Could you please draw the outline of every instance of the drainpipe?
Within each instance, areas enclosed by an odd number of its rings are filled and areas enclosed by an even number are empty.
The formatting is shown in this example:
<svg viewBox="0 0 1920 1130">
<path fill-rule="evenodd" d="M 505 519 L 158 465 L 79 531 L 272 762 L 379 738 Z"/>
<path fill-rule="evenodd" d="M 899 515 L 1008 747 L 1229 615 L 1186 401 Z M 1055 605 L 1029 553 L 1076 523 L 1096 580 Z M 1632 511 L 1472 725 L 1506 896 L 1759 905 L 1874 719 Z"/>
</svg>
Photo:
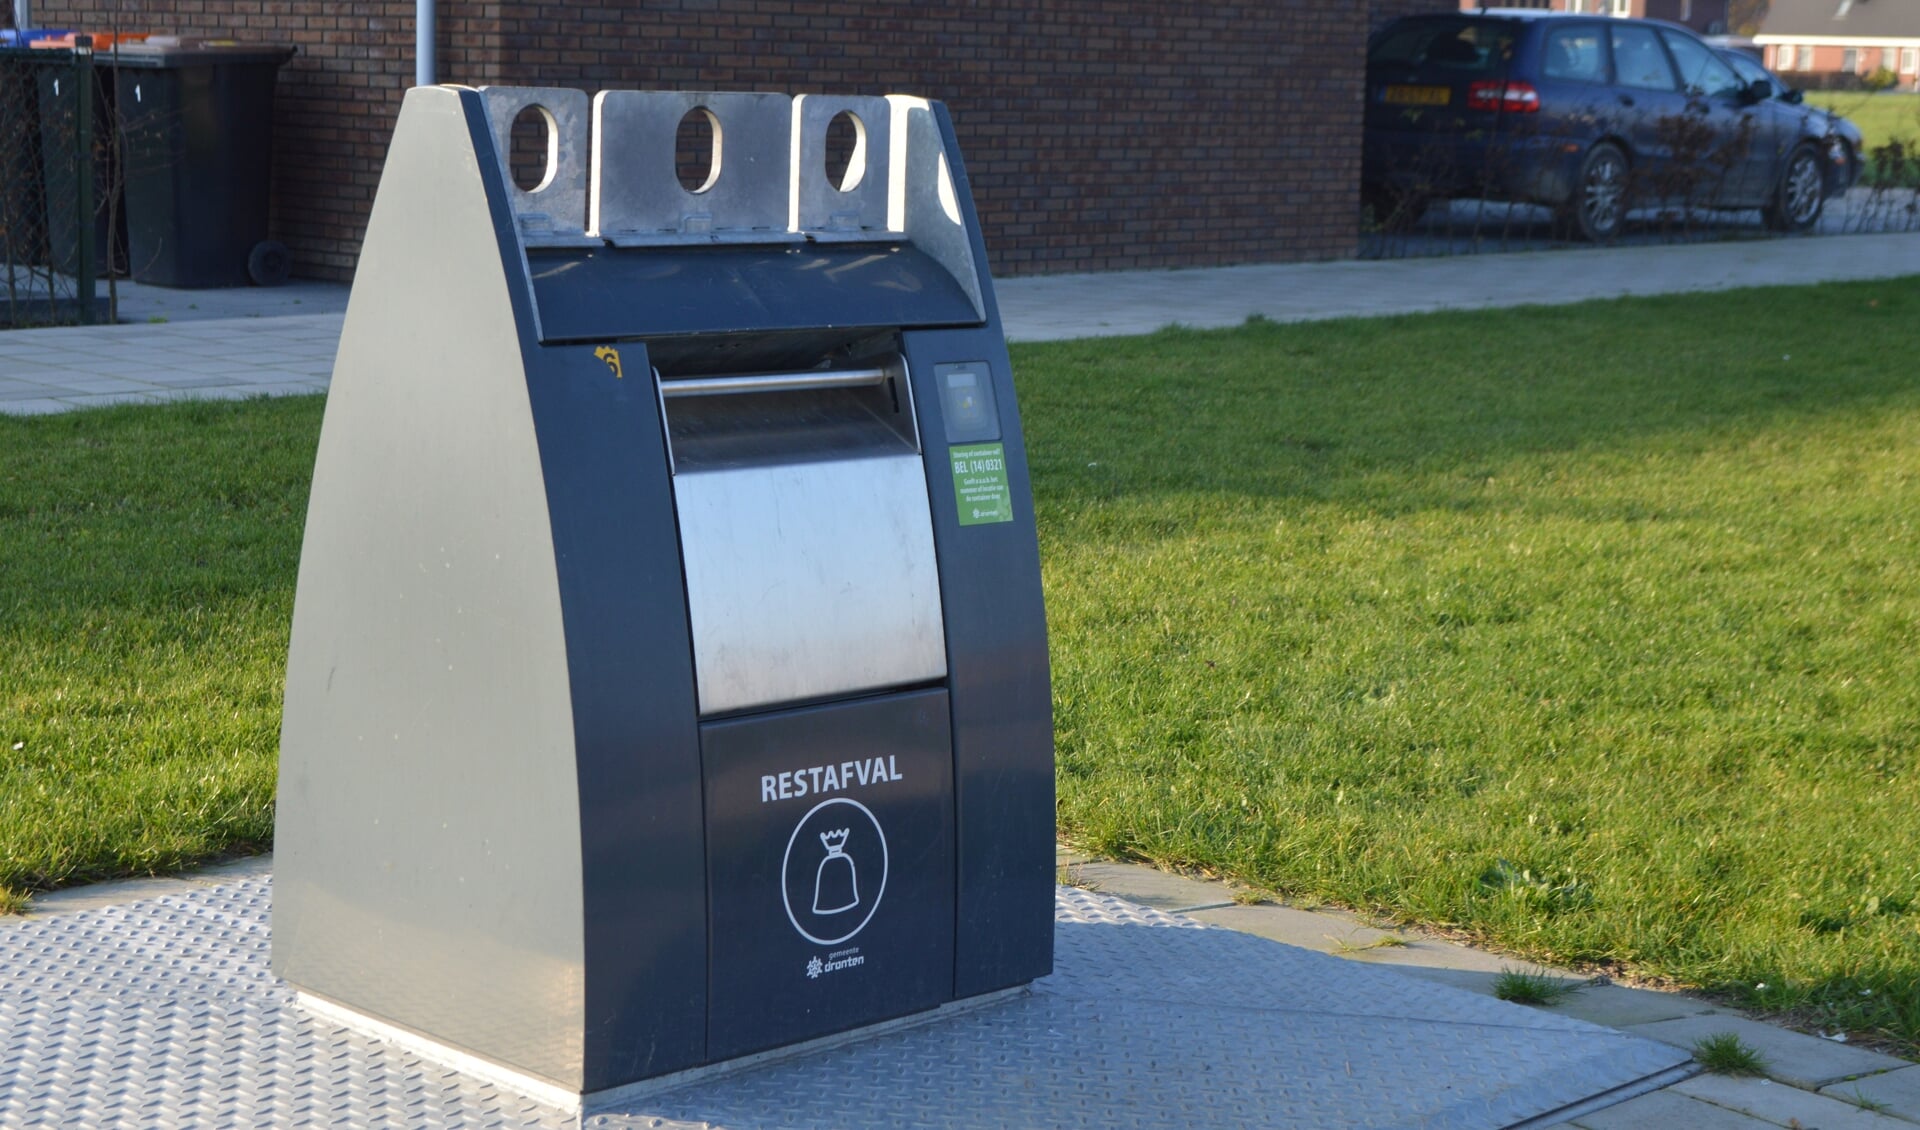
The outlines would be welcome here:
<svg viewBox="0 0 1920 1130">
<path fill-rule="evenodd" d="M 435 49 L 436 32 L 435 25 L 435 0 L 416 0 L 416 85 L 427 86 L 437 84 L 437 71 Z M 27 4 L 30 0 L 15 0 L 16 6 Z"/>
<path fill-rule="evenodd" d="M 16 30 L 24 31 L 32 29 L 33 25 L 31 19 L 31 0 L 13 0 L 13 25 Z"/>
</svg>

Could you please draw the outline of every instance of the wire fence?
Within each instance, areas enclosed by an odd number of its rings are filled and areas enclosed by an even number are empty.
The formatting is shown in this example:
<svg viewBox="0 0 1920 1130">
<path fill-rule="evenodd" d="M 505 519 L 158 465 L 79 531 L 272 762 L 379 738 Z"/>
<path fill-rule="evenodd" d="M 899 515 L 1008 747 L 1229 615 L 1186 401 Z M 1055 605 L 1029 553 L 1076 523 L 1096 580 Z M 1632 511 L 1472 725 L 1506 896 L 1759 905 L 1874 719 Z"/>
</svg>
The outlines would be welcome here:
<svg viewBox="0 0 1920 1130">
<path fill-rule="evenodd" d="M 115 196 L 117 143 L 111 125 L 111 74 L 98 67 L 90 44 L 65 48 L 0 46 L 0 329 L 90 323 L 106 315 L 109 304 L 96 300 L 97 280 L 110 277 L 124 258 L 123 220 Z"/>
</svg>

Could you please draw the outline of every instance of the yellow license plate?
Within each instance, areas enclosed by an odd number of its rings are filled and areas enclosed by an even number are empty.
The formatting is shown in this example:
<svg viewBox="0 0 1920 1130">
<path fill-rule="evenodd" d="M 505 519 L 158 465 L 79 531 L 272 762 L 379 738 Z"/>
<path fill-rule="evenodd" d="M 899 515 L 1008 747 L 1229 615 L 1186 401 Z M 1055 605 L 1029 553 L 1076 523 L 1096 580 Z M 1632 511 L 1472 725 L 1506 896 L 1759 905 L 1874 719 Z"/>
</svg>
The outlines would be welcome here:
<svg viewBox="0 0 1920 1130">
<path fill-rule="evenodd" d="M 1450 103 L 1451 88 L 1446 86 L 1404 85 L 1389 85 L 1384 88 L 1381 101 L 1389 104 L 1431 106 L 1444 106 Z"/>
</svg>

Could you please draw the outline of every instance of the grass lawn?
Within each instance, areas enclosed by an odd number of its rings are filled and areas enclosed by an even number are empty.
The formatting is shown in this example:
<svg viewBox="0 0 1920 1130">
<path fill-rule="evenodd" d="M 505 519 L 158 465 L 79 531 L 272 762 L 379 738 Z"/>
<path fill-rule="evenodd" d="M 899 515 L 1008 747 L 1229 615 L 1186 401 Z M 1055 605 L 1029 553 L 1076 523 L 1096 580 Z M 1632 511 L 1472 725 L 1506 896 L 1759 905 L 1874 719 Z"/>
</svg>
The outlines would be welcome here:
<svg viewBox="0 0 1920 1130">
<path fill-rule="evenodd" d="M 1891 92 L 1874 93 L 1830 91 L 1808 91 L 1805 95 L 1808 102 L 1834 111 L 1851 120 L 1862 129 L 1868 149 L 1883 145 L 1896 138 L 1905 141 L 1910 149 L 1920 145 L 1920 94 Z"/>
<path fill-rule="evenodd" d="M 1920 365 L 1920 278 L 1888 283 L 1689 297 L 1029 347 L 1016 354 L 1035 470 L 1053 644 L 1062 828 L 1088 848 L 1228 873 L 1280 891 L 1440 925 L 1549 961 L 1611 963 L 1813 1019 L 1887 1032 L 1920 1051 Z"/>
<path fill-rule="evenodd" d="M 1897 139 L 1905 144 L 1909 169 L 1920 156 L 1920 94 L 1910 93 L 1821 92 L 1809 91 L 1806 96 L 1808 102 L 1832 110 L 1853 121 L 1863 132 L 1867 154 Z"/>
<path fill-rule="evenodd" d="M 1437 925 L 1550 961 L 1603 963 L 1920 1047 L 1920 354 L 1920 279 L 1489 312 L 1029 346 L 1014 350 L 1036 486 L 1055 666 L 1061 827 L 1074 841 L 1105 852 L 1212 869 L 1279 891 Z M 0 883 L 10 890 L 172 864 L 265 842 L 286 625 L 319 404 L 306 399 L 0 420 Z"/>
<path fill-rule="evenodd" d="M 114 875 L 148 873 L 270 845 L 282 678 L 299 544 L 322 401 L 305 397 L 275 401 L 114 409 L 39 418 L 0 417 L 0 910 L 18 906 L 24 890 Z"/>
</svg>

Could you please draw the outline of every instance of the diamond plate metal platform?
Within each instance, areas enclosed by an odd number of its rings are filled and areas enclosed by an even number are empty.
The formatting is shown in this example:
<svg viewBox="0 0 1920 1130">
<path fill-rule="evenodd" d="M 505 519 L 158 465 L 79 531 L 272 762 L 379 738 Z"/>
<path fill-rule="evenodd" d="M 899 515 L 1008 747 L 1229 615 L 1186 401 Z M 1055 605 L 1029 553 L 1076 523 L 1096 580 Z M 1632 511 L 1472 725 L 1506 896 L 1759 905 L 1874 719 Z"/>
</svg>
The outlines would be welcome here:
<svg viewBox="0 0 1920 1130">
<path fill-rule="evenodd" d="M 1026 994 L 943 1020 L 695 1081 L 576 1117 L 306 1014 L 268 971 L 269 880 L 259 879 L 107 909 L 0 925 L 0 1127 L 359 1127 L 676 1128 L 1236 1126 L 1498 1128 L 1530 1123 L 1594 1098 L 1663 1083 L 1685 1069 L 1686 1052 L 1399 974 L 1188 921 L 1097 894 L 1063 888 L 1057 895 L 1057 971 Z"/>
</svg>

